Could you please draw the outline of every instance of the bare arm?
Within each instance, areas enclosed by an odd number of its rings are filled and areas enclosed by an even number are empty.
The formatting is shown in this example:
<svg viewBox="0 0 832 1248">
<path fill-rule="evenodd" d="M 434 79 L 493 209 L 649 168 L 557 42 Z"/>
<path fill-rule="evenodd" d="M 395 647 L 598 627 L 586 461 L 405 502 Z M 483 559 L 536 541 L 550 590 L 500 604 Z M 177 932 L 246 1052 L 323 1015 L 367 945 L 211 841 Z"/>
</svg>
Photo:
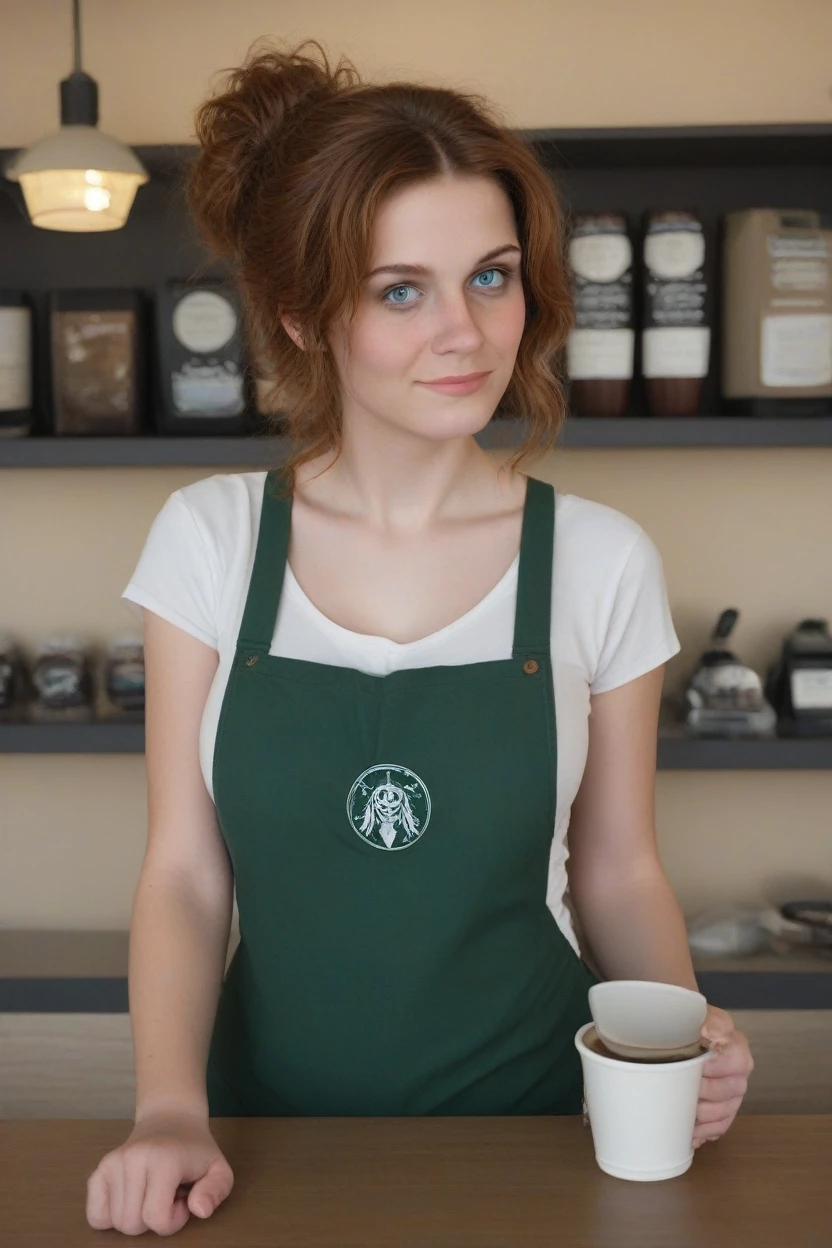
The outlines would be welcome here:
<svg viewBox="0 0 832 1248">
<path fill-rule="evenodd" d="M 663 673 L 663 665 L 620 687 L 591 698 L 588 757 L 584 776 L 572 810 L 569 833 L 569 870 L 570 892 L 589 964 L 605 979 L 639 979 L 669 982 L 697 990 L 683 915 L 660 861 L 656 841 L 654 798 L 657 732 Z"/>
<path fill-rule="evenodd" d="M 129 993 L 136 1073 L 136 1122 L 155 1112 L 182 1111 L 208 1117 L 205 1075 L 208 1048 L 226 961 L 232 909 L 233 879 L 229 858 L 199 766 L 198 741 L 200 721 L 219 658 L 215 650 L 145 608 L 146 716 L 146 763 L 148 787 L 148 843 L 133 903 L 129 952 Z"/>
</svg>

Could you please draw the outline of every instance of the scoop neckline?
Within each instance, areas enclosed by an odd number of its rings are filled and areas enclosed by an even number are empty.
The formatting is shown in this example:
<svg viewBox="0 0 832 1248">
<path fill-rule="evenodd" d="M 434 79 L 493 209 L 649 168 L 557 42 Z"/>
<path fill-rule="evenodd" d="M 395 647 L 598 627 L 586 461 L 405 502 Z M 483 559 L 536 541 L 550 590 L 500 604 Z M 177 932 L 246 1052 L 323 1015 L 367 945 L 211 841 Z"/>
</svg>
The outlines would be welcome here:
<svg viewBox="0 0 832 1248">
<path fill-rule="evenodd" d="M 498 582 L 476 603 L 466 612 L 438 630 L 415 640 L 401 643 L 381 635 L 365 634 L 344 628 L 321 611 L 307 595 L 295 576 L 288 559 L 285 565 L 286 586 L 295 598 L 318 623 L 320 627 L 334 635 L 358 645 L 369 646 L 381 645 L 397 653 L 406 652 L 444 638 L 468 624 L 491 605 L 492 601 L 506 591 L 518 574 L 520 555 L 519 549 L 512 562 Z"/>
</svg>

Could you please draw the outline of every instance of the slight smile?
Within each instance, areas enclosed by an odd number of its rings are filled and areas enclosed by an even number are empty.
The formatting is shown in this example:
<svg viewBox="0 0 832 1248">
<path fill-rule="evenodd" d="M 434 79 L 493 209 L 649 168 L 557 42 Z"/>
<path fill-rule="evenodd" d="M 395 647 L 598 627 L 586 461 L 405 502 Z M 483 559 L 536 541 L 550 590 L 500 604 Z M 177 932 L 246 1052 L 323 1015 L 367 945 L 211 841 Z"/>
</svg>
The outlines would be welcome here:
<svg viewBox="0 0 832 1248">
<path fill-rule="evenodd" d="M 443 378 L 435 381 L 417 383 L 424 385 L 441 393 L 451 395 L 465 395 L 475 392 L 491 374 L 491 370 L 482 372 Z"/>
</svg>

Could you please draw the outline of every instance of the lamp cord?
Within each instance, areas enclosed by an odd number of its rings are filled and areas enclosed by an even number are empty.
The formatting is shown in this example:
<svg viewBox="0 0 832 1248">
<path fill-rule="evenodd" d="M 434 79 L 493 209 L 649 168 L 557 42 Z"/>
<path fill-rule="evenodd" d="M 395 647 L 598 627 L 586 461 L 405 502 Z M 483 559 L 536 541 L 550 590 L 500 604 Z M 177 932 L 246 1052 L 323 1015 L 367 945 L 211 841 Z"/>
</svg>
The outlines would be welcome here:
<svg viewBox="0 0 832 1248">
<path fill-rule="evenodd" d="M 80 19 L 80 0 L 73 0 L 73 22 L 74 44 L 74 72 L 81 72 L 81 42 Z"/>
</svg>

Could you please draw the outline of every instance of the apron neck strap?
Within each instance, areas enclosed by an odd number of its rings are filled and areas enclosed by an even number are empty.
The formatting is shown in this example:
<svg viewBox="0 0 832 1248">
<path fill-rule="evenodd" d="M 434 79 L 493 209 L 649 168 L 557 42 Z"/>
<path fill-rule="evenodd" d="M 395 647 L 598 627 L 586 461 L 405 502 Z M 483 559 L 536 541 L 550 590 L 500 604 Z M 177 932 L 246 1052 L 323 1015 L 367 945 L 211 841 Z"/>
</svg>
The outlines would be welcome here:
<svg viewBox="0 0 832 1248">
<path fill-rule="evenodd" d="M 554 487 L 529 476 L 523 515 L 516 604 L 513 657 L 548 655 L 550 650 L 550 625 L 555 503 Z M 274 632 L 288 552 L 292 497 L 276 498 L 276 473 L 268 472 L 265 479 L 258 537 L 251 578 L 238 640 L 238 648 L 268 653 Z"/>
<path fill-rule="evenodd" d="M 513 657 L 548 656 L 550 652 L 550 628 L 555 509 L 555 493 L 553 485 L 529 476 L 523 518 L 519 564 L 514 636 Z"/>
<path fill-rule="evenodd" d="M 276 474 L 271 471 L 266 474 L 257 544 L 249 588 L 237 645 L 239 649 L 253 650 L 268 654 L 273 636 L 281 594 L 288 551 L 292 497 L 278 499 L 274 493 L 277 487 Z"/>
</svg>

